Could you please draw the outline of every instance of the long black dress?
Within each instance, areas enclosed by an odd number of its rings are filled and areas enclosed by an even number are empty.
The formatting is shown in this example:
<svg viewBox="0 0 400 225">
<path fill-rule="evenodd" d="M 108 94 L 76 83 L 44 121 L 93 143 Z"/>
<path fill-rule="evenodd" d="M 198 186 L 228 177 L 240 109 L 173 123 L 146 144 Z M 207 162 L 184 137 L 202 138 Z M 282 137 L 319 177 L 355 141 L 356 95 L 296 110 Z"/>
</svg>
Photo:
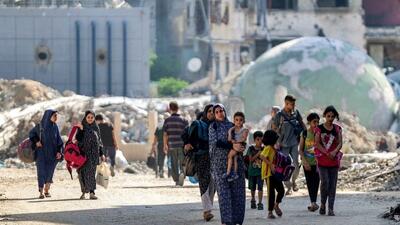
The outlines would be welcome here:
<svg viewBox="0 0 400 225">
<path fill-rule="evenodd" d="M 83 130 L 78 130 L 76 137 L 78 141 L 80 146 L 87 158 L 86 163 L 81 168 L 77 170 L 81 188 L 82 193 L 86 193 L 93 192 L 96 188 L 96 169 L 99 164 L 99 157 L 103 156 L 102 148 L 102 144 L 98 127 L 96 124 L 91 124 L 83 123 Z"/>
</svg>

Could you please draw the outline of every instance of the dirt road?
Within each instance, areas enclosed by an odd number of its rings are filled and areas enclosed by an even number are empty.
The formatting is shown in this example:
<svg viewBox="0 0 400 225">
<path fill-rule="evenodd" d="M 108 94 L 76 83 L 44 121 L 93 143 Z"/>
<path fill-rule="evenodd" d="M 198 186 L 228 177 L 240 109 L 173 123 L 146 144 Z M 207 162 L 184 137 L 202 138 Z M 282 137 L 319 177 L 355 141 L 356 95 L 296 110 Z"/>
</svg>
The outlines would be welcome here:
<svg viewBox="0 0 400 225">
<path fill-rule="evenodd" d="M 211 223 L 205 223 L 201 217 L 202 213 L 198 187 L 194 185 L 186 185 L 182 188 L 175 187 L 170 179 L 157 179 L 150 175 L 135 175 L 118 173 L 112 180 L 108 189 L 98 187 L 97 194 L 100 200 L 79 200 L 80 192 L 78 181 L 75 177 L 72 182 L 64 169 L 56 171 L 55 183 L 51 191 L 53 197 L 41 200 L 37 199 L 38 195 L 36 188 L 36 171 L 31 169 L 0 169 L 0 223 L 9 225 L 20 224 L 47 224 L 95 225 L 112 224 L 153 225 L 198 225 L 202 224 L 215 225 L 220 224 L 217 200 L 215 203 L 215 213 L 216 217 Z M 306 209 L 308 202 L 305 189 L 293 196 L 284 198 L 282 206 L 284 217 L 272 221 L 266 219 L 266 211 L 251 210 L 247 204 L 245 225 L 272 224 L 323 225 L 334 224 L 357 225 L 381 225 L 390 223 L 377 217 L 382 212 L 389 206 L 394 205 L 398 199 L 399 193 L 358 193 L 342 192 L 337 196 L 336 217 L 320 216 L 316 213 L 309 213 Z"/>
</svg>

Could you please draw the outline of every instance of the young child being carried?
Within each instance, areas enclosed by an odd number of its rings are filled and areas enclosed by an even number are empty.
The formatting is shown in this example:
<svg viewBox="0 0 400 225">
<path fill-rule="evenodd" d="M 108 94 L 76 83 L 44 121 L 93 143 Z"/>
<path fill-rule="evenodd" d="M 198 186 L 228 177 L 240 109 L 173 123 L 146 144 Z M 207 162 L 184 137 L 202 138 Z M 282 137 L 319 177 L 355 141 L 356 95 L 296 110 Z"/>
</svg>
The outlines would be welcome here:
<svg viewBox="0 0 400 225">
<path fill-rule="evenodd" d="M 245 118 L 245 116 L 243 112 L 236 112 L 234 115 L 234 127 L 231 128 L 228 133 L 228 141 L 232 143 L 233 144 L 242 144 L 245 148 L 249 130 L 246 128 L 244 128 Z M 239 176 L 237 173 L 238 166 L 237 163 L 237 156 L 238 152 L 233 149 L 231 149 L 228 155 L 227 170 L 226 174 L 224 176 L 230 182 L 238 178 Z M 232 163 L 234 167 L 234 171 L 232 173 Z"/>
</svg>

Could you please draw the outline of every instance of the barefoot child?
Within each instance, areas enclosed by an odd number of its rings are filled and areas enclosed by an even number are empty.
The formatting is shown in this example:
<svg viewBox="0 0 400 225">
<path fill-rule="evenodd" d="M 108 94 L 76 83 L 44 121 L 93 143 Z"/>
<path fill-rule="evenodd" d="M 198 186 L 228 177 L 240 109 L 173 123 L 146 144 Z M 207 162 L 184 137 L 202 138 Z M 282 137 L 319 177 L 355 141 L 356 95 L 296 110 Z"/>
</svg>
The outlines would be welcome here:
<svg viewBox="0 0 400 225">
<path fill-rule="evenodd" d="M 315 133 L 315 143 L 316 147 L 315 151 L 315 155 L 317 162 L 321 183 L 320 187 L 321 199 L 320 215 L 326 215 L 326 202 L 328 198 L 328 216 L 335 216 L 334 209 L 334 205 L 336 193 L 336 188 L 338 176 L 338 172 L 340 165 L 340 161 L 343 155 L 340 151 L 342 147 L 342 130 L 340 126 L 333 123 L 335 119 L 339 119 L 339 114 L 333 106 L 328 106 L 323 113 L 325 119 L 325 123 L 318 126 Z"/>
<path fill-rule="evenodd" d="M 263 136 L 263 140 L 264 148 L 260 156 L 263 161 L 262 166 L 262 178 L 266 181 L 267 185 L 268 197 L 268 219 L 274 219 L 276 218 L 273 213 L 273 209 L 275 212 L 280 218 L 283 214 L 279 206 L 283 198 L 285 190 L 284 189 L 283 182 L 274 177 L 273 175 L 275 171 L 274 159 L 277 153 L 277 151 L 274 147 L 279 137 L 275 131 L 271 130 L 267 130 Z M 275 198 L 275 190 L 278 194 Z"/>
<path fill-rule="evenodd" d="M 319 124 L 320 116 L 316 113 L 310 113 L 307 118 L 309 126 L 307 130 L 303 131 L 300 137 L 300 146 L 299 150 L 306 180 L 309 195 L 311 204 L 308 208 L 309 212 L 314 212 L 319 209 L 319 207 L 316 202 L 318 193 L 319 185 L 320 181 L 316 162 L 314 149 L 315 141 L 315 129 Z"/>
<path fill-rule="evenodd" d="M 228 132 L 228 141 L 234 143 L 232 144 L 238 143 L 243 144 L 241 145 L 246 146 L 246 142 L 249 131 L 248 129 L 243 126 L 245 122 L 245 116 L 243 112 L 236 112 L 234 115 L 234 124 L 235 126 L 231 128 Z M 237 173 L 237 156 L 236 158 L 237 153 L 235 150 L 231 149 L 228 155 L 227 170 L 226 174 L 224 176 L 230 182 L 238 178 L 239 177 Z M 234 167 L 234 171 L 233 173 L 231 172 L 232 168 L 232 163 Z"/>
<path fill-rule="evenodd" d="M 262 203 L 263 193 L 263 181 L 261 177 L 261 169 L 262 161 L 260 157 L 260 153 L 262 152 L 262 143 L 263 133 L 260 131 L 256 131 L 253 135 L 254 141 L 256 143 L 248 148 L 247 155 L 249 158 L 250 164 L 249 162 L 248 175 L 248 187 L 251 191 L 251 209 L 256 209 L 261 210 L 265 209 Z M 258 203 L 256 206 L 255 194 L 257 188 L 258 192 Z"/>
</svg>

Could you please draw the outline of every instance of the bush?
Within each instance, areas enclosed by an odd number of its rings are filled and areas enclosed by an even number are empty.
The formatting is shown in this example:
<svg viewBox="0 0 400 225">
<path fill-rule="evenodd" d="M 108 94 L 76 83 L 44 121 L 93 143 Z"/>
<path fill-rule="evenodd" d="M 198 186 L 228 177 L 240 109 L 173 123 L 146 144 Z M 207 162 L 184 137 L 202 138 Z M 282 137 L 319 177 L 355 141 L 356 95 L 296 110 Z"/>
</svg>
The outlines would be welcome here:
<svg viewBox="0 0 400 225">
<path fill-rule="evenodd" d="M 185 80 L 176 79 L 172 77 L 168 77 L 166 78 L 161 78 L 158 84 L 158 94 L 161 96 L 178 96 L 178 93 L 189 85 L 188 82 L 184 81 Z"/>
<path fill-rule="evenodd" d="M 166 77 L 166 75 L 179 75 L 181 72 L 181 66 L 178 60 L 173 56 L 165 57 L 167 56 L 160 56 L 153 54 L 150 58 L 150 79 L 153 81 L 158 81 L 162 78 Z"/>
</svg>

